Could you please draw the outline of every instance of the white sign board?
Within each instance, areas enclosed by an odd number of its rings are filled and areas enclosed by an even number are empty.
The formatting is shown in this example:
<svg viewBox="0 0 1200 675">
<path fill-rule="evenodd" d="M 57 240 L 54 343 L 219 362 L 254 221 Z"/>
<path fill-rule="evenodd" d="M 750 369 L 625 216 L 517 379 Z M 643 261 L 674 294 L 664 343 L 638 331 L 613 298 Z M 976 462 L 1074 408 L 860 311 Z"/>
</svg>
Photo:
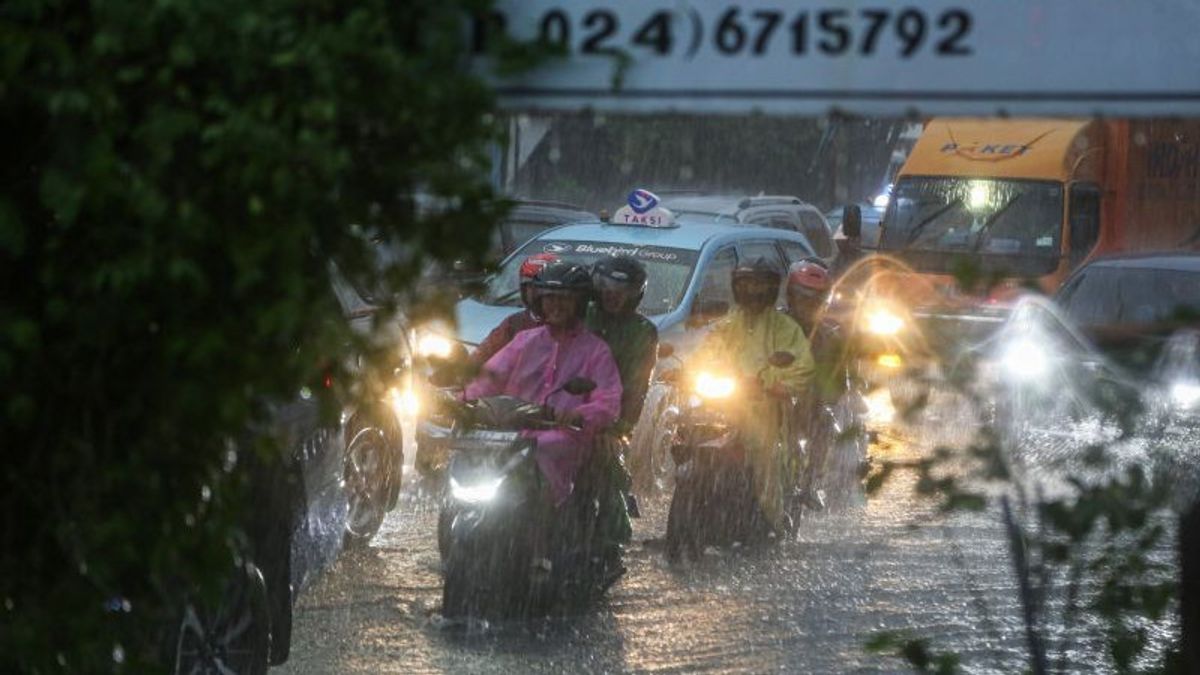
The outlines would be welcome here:
<svg viewBox="0 0 1200 675">
<path fill-rule="evenodd" d="M 656 0 L 499 0 L 494 15 L 472 22 L 472 46 L 481 55 L 499 26 L 517 40 L 542 38 L 565 48 L 566 55 L 521 76 L 494 80 L 504 107 L 530 110 L 577 110 L 589 107 L 600 111 L 824 114 L 833 110 L 872 115 L 943 114 L 1200 115 L 1200 0 L 913 0 L 909 2 L 754 0 L 716 2 Z"/>
</svg>

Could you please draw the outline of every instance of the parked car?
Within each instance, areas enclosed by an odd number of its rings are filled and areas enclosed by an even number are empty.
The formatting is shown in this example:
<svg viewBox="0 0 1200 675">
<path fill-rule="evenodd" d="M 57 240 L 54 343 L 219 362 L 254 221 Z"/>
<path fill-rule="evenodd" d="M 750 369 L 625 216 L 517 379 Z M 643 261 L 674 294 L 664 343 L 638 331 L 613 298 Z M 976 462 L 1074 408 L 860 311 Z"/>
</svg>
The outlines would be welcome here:
<svg viewBox="0 0 1200 675">
<path fill-rule="evenodd" d="M 519 309 L 518 270 L 523 259 L 536 253 L 550 252 L 566 259 L 589 265 L 604 256 L 615 253 L 634 256 L 644 263 L 649 273 L 648 287 L 638 310 L 656 324 L 661 342 L 672 344 L 679 355 L 686 355 L 702 339 L 706 325 L 727 311 L 733 302 L 730 274 L 740 259 L 771 256 L 783 265 L 815 255 L 805 235 L 791 229 L 769 228 L 732 222 L 701 222 L 685 214 L 668 228 L 611 224 L 596 220 L 553 228 L 539 234 L 507 258 L 487 283 L 482 295 L 460 301 L 456 307 L 457 333 L 440 336 L 474 346 L 506 317 Z M 647 476 L 661 476 L 667 468 L 667 444 L 677 412 L 674 385 L 655 379 L 633 437 L 632 464 L 645 481 Z M 417 430 L 418 458 L 429 439 Z M 785 304 L 781 287 L 779 305 Z"/>
<path fill-rule="evenodd" d="M 401 428 L 390 400 L 347 408 L 335 423 L 322 422 L 315 393 L 303 389 L 296 400 L 273 407 L 269 427 L 251 432 L 231 447 L 238 459 L 240 469 L 248 473 L 253 504 L 246 511 L 242 527 L 247 536 L 238 568 L 233 570 L 215 606 L 190 596 L 183 602 L 180 617 L 167 636 L 167 652 L 172 673 L 265 673 L 269 665 L 282 664 L 289 656 L 294 597 L 346 547 L 365 546 L 378 531 L 387 512 L 393 509 L 398 501 L 403 461 Z M 355 289 L 335 269 L 334 290 L 353 329 L 366 330 L 376 310 L 367 293 Z M 282 455 L 277 462 L 260 462 L 248 448 L 258 434 L 277 438 Z M 405 331 L 397 330 L 389 334 L 401 338 Z"/>
<path fill-rule="evenodd" d="M 307 391 L 295 401 L 275 407 L 269 428 L 257 431 L 277 437 L 283 454 L 276 462 L 259 462 L 249 446 L 254 442 L 253 433 L 231 446 L 240 470 L 248 473 L 253 504 L 246 507 L 242 528 L 247 536 L 239 551 L 239 566 L 231 572 L 216 603 L 190 596 L 184 600 L 177 623 L 171 627 L 166 645 L 170 671 L 177 674 L 218 672 L 265 673 L 269 664 L 285 663 L 289 654 L 294 596 L 338 555 L 349 510 L 349 499 L 343 480 L 346 458 L 346 442 L 340 425 L 321 424 L 317 400 Z"/>
<path fill-rule="evenodd" d="M 682 222 L 709 222 L 750 225 L 791 230 L 803 234 L 816 254 L 831 268 L 837 263 L 838 250 L 833 241 L 833 230 L 820 210 L 794 196 L 678 195 L 665 195 L 661 204 L 676 214 Z"/>
</svg>

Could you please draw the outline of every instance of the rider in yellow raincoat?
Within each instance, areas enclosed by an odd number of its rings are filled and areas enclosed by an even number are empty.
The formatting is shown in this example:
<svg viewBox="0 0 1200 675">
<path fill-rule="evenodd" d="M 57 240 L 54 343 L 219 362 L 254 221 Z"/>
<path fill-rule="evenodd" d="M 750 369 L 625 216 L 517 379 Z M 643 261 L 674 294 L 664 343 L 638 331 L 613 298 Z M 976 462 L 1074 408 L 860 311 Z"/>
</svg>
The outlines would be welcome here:
<svg viewBox="0 0 1200 675">
<path fill-rule="evenodd" d="M 755 491 L 761 511 L 776 532 L 782 531 L 784 523 L 783 497 L 787 461 L 796 437 L 792 427 L 789 398 L 803 394 L 810 382 L 814 368 L 810 346 L 802 328 L 790 316 L 773 310 L 783 278 L 782 265 L 765 257 L 740 263 L 732 273 L 733 294 L 736 306 L 730 315 L 717 324 L 705 339 L 691 361 L 696 370 L 718 364 L 740 376 L 739 425 L 748 460 L 754 475 Z M 769 366 L 768 359 L 777 352 L 788 352 L 795 358 L 791 364 L 783 367 Z"/>
</svg>

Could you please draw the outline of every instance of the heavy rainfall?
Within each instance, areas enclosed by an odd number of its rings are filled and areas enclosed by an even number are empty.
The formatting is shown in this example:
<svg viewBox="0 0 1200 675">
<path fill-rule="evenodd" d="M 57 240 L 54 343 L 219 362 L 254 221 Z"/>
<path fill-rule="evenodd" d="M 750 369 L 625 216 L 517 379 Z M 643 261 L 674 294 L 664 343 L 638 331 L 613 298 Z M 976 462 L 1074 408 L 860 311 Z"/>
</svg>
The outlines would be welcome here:
<svg viewBox="0 0 1200 675">
<path fill-rule="evenodd" d="M 1105 619 L 1087 604 L 1102 592 L 1102 566 L 1085 576 L 1049 549 L 1074 541 L 1069 555 L 1095 562 L 1112 540 L 1154 529 L 1135 583 L 1156 589 L 1177 574 L 1171 514 L 1191 496 L 1195 414 L 1200 397 L 1199 336 L 1189 318 L 1200 306 L 1200 266 L 1187 253 L 1145 258 L 1117 247 L 1111 263 L 1066 245 L 1101 233 L 1097 192 L 1127 190 L 1143 210 L 1179 208 L 1190 219 L 1143 246 L 1126 232 L 1123 245 L 1154 250 L 1188 237 L 1197 205 L 1195 172 L 1148 134 L 1198 139 L 1194 123 L 1037 120 L 898 120 L 819 118 L 513 116 L 502 170 L 505 192 L 520 198 L 494 243 L 512 253 L 497 275 L 459 303 L 458 323 L 414 328 L 427 353 L 449 355 L 454 338 L 473 348 L 498 320 L 517 311 L 515 269 L 532 254 L 554 251 L 592 265 L 612 248 L 633 256 L 655 240 L 613 220 L 633 185 L 647 188 L 674 215 L 679 233 L 713 223 L 727 223 L 740 257 L 766 229 L 800 231 L 811 244 L 798 258 L 833 258 L 834 282 L 822 312 L 847 332 L 842 350 L 821 353 L 852 374 L 850 388 L 824 405 L 839 408 L 831 452 L 852 454 L 853 478 L 797 505 L 778 540 L 703 546 L 698 560 L 669 556 L 668 526 L 679 467 L 669 446 L 687 442 L 680 410 L 698 402 L 680 389 L 679 369 L 711 320 L 673 317 L 692 273 L 643 257 L 651 276 L 641 310 L 658 321 L 660 341 L 676 351 L 659 360 L 626 456 L 638 505 L 620 579 L 595 604 L 562 616 L 448 618 L 442 613 L 447 562 L 437 547 L 445 479 L 423 465 L 420 431 L 405 425 L 405 484 L 398 504 L 366 548 L 347 551 L 300 596 L 287 672 L 895 671 L 904 661 L 865 647 L 878 634 L 918 637 L 971 672 L 1014 672 L 1030 662 L 1027 627 L 1034 624 L 1050 666 L 1063 671 L 1111 669 Z M 1090 489 L 1130 489 L 1129 509 L 1145 508 L 1147 521 L 1074 535 L 1047 522 L 1056 499 L 1071 504 Z M 1115 150 L 1088 146 L 1098 136 L 1122 131 L 1156 180 L 1128 175 L 1129 186 L 1069 181 L 1107 175 L 1079 163 Z M 1137 617 L 1145 638 L 1136 664 L 1157 663 L 1180 633 L 1177 619 L 1164 611 Z M 734 302 L 727 278 L 734 266 L 702 254 L 686 260 L 703 277 L 691 313 L 712 294 Z M 433 391 L 410 381 L 402 413 L 419 419 Z M 1014 562 L 1015 529 L 1045 545 L 1033 562 Z M 550 230 L 555 208 L 566 221 L 608 222 L 583 234 Z M 1141 197 L 1173 175 L 1186 175 L 1178 197 Z M 1041 614 L 1030 621 L 1022 612 L 1023 591 L 1041 593 Z M 802 435 L 801 462 L 815 461 L 815 431 Z M 860 240 L 847 241 L 844 217 L 860 220 Z M 1004 474 L 981 472 L 979 462 L 1000 462 Z M 988 499 L 946 496 L 973 487 Z M 1072 277 L 1065 273 L 1093 256 L 1100 259 Z M 780 312 L 787 308 L 786 283 L 778 289 Z M 573 235 L 603 244 L 569 246 Z M 937 483 L 948 474 L 973 485 Z M 780 241 L 781 268 L 793 253 Z M 946 150 L 951 134 L 965 147 Z"/>
<path fill-rule="evenodd" d="M 782 94 L 716 113 L 684 93 L 661 106 L 529 105 L 539 87 L 504 89 L 463 70 L 463 48 L 526 69 L 565 46 L 584 53 L 618 32 L 616 10 L 594 9 L 573 38 L 567 9 L 544 10 L 539 44 L 496 42 L 503 15 L 477 15 L 465 46 L 458 2 L 278 18 L 250 11 L 229 24 L 237 49 L 196 10 L 127 11 L 61 21 L 38 9 L 16 12 L 32 28 L 6 66 L 17 84 L 0 86 L 7 125 L 22 132 L 0 195 L 0 254 L 11 260 L 0 334 L 0 373 L 15 384 L 5 409 L 8 466 L 0 592 L 0 672 L 340 673 L 907 672 L 939 673 L 1200 672 L 1200 119 L 1161 106 L 1150 115 L 1058 114 L 1050 98 L 1044 114 L 979 115 L 927 90 L 881 116 L 836 105 L 863 101 L 834 88 L 824 115 L 791 108 Z M 838 10 L 802 11 L 779 25 L 793 56 L 895 47 L 902 58 L 967 57 L 993 44 L 973 33 L 970 11 L 923 6 L 860 12 L 870 28 L 858 49 Z M 699 59 L 769 53 L 782 10 L 691 10 Z M 666 59 L 683 45 L 668 10 L 646 16 L 630 43 Z M 612 92 L 638 67 L 616 48 Z"/>
</svg>

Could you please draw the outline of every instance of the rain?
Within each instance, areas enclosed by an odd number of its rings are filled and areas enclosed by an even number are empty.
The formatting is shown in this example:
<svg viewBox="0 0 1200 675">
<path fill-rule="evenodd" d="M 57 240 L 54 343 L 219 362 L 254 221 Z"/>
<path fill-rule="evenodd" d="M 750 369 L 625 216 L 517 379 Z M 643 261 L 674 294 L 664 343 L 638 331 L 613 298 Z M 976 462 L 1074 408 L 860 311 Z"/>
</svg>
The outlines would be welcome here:
<svg viewBox="0 0 1200 675">
<path fill-rule="evenodd" d="M 563 616 L 455 621 L 443 617 L 444 563 L 437 546 L 439 491 L 413 464 L 417 450 L 407 427 L 403 497 L 366 548 L 343 553 L 298 599 L 291 659 L 279 672 L 629 672 L 660 671 L 753 672 L 893 672 L 906 669 L 902 659 L 866 648 L 872 638 L 887 634 L 924 638 L 936 652 L 951 653 L 966 672 L 1015 672 L 1030 664 L 1029 638 L 1011 540 L 1013 526 L 1038 529 L 1037 504 L 1138 466 L 1148 482 L 1175 473 L 1171 494 L 1151 515 L 1173 533 L 1173 510 L 1185 507 L 1192 492 L 1194 384 L 1198 367 L 1196 332 L 1178 331 L 1150 369 L 1162 375 L 1130 385 L 1139 394 L 1171 382 L 1131 419 L 1119 420 L 1094 396 L 1096 383 L 1079 374 L 1120 373 L 1065 308 L 1041 294 L 982 295 L 986 324 L 923 329 L 913 284 L 928 284 L 929 255 L 881 249 L 843 273 L 826 313 L 893 337 L 885 348 L 899 363 L 936 345 L 942 350 L 925 369 L 863 385 L 860 406 L 871 469 L 841 503 L 802 511 L 788 535 L 768 545 L 705 546 L 700 559 L 674 562 L 666 554 L 666 532 L 677 468 L 669 457 L 647 470 L 644 455 L 660 436 L 638 427 L 629 462 L 654 475 L 635 477 L 640 512 L 624 554 L 626 572 L 597 602 Z M 511 118 L 514 143 L 505 158 L 504 186 L 516 198 L 566 203 L 605 216 L 618 210 L 631 187 L 647 187 L 667 204 L 725 203 L 732 211 L 757 195 L 792 195 L 821 213 L 838 240 L 842 205 L 854 203 L 883 217 L 889 199 L 909 199 L 895 181 L 922 127 L 905 120 L 824 118 L 623 116 L 598 114 Z M 1042 579 L 1046 614 L 1038 619 L 1039 640 L 1052 665 L 1072 672 L 1110 668 L 1101 618 L 1065 605 L 1096 594 L 1098 581 L 1079 583 L 1054 575 Z M 993 236 L 1009 227 L 999 216 L 1021 194 L 975 180 L 935 195 L 942 205 L 967 204 L 998 223 Z M 1147 639 L 1138 663 L 1155 664 L 1178 636 L 1179 624 L 1169 613 L 1145 624 Z M 928 484 L 948 474 L 988 497 L 977 509 L 945 509 L 946 495 Z M 1175 573 L 1174 536 L 1165 534 L 1145 551 L 1161 581 Z M 972 450 L 991 440 L 1011 475 L 1007 483 L 985 477 Z M 668 390 L 661 380 L 647 395 L 647 410 L 655 410 Z M 1037 210 L 1040 200 L 1064 199 L 1051 187 L 1022 205 Z M 1097 534 L 1079 549 L 1091 556 L 1104 540 Z M 692 339 L 682 328 L 661 338 L 683 344 Z M 894 362 L 881 358 L 867 366 L 887 370 Z M 1090 455 L 1103 447 L 1104 462 Z"/>
</svg>

